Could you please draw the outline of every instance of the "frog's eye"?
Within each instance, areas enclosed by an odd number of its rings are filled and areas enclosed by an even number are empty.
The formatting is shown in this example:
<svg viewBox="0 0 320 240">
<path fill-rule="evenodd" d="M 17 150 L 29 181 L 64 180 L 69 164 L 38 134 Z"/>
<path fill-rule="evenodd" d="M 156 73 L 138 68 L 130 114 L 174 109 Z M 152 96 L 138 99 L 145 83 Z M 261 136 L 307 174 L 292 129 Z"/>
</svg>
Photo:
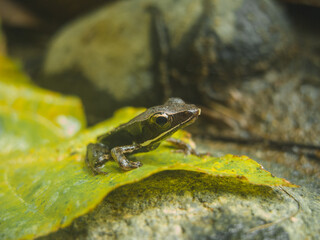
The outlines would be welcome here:
<svg viewBox="0 0 320 240">
<path fill-rule="evenodd" d="M 162 128 L 165 128 L 169 126 L 170 122 L 170 118 L 167 114 L 163 113 L 159 113 L 154 115 L 153 115 L 151 119 L 151 121 L 155 123 L 157 125 Z"/>
</svg>

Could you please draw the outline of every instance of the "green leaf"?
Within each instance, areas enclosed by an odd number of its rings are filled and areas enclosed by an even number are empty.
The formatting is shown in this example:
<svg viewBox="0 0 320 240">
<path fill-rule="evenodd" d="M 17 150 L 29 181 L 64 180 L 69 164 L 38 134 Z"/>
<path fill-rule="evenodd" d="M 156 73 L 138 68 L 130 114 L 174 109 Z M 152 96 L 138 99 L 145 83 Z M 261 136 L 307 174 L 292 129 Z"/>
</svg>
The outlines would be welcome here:
<svg viewBox="0 0 320 240">
<path fill-rule="evenodd" d="M 245 156 L 240 156 L 227 155 L 222 158 L 207 156 L 201 158 L 194 156 L 187 156 L 172 151 L 172 146 L 165 142 L 155 151 L 133 155 L 136 159 L 143 162 L 143 167 L 124 173 L 115 162 L 111 161 L 106 164 L 105 169 L 110 175 L 98 175 L 94 176 L 86 166 L 84 160 L 86 152 L 86 147 L 89 142 L 94 142 L 97 136 L 130 119 L 143 110 L 140 109 L 126 108 L 117 112 L 114 117 L 76 136 L 57 145 L 49 145 L 32 151 L 28 154 L 13 153 L 6 157 L 0 166 L 0 239 L 21 239 L 38 237 L 57 230 L 58 228 L 67 226 L 77 217 L 86 213 L 97 206 L 110 191 L 123 185 L 141 180 L 160 171 L 171 170 L 182 170 L 202 172 L 213 176 L 228 177 L 245 183 L 272 186 L 280 186 L 297 187 L 284 179 L 275 177 L 263 169 L 259 164 Z M 187 139 L 188 135 L 180 130 L 175 137 Z"/>
<path fill-rule="evenodd" d="M 39 146 L 46 143 L 51 142 L 57 141 L 63 139 L 63 134 L 61 129 L 55 126 L 48 120 L 36 114 L 26 114 L 23 112 L 12 111 L 11 109 L 1 106 L 0 107 L 0 156 L 7 154 L 14 151 L 25 151 L 33 147 Z"/>
<path fill-rule="evenodd" d="M 26 150 L 32 147 L 37 147 L 43 144 L 65 138 L 71 137 L 85 127 L 85 118 L 81 101 L 75 97 L 67 97 L 57 93 L 42 89 L 32 84 L 30 80 L 20 69 L 14 62 L 0 55 L 0 156 L 16 150 Z"/>
<path fill-rule="evenodd" d="M 30 78 L 21 70 L 21 66 L 19 66 L 19 64 L 0 54 L 0 82 L 11 83 L 17 83 L 32 84 Z"/>
</svg>

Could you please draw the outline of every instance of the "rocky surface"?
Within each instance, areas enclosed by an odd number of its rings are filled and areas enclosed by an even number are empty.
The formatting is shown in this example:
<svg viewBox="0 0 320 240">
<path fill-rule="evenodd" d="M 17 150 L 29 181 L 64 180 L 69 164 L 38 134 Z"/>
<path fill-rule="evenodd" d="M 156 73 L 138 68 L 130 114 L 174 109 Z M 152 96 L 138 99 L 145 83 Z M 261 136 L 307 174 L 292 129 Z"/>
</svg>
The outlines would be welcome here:
<svg viewBox="0 0 320 240">
<path fill-rule="evenodd" d="M 150 106 L 161 102 L 166 90 L 170 89 L 172 95 L 182 97 L 189 101 L 201 103 L 203 98 L 221 91 L 229 85 L 266 70 L 273 64 L 282 62 L 292 47 L 292 36 L 289 22 L 282 8 L 277 2 L 269 1 L 240 0 L 236 1 L 189 0 L 175 1 L 135 0 L 137 1 L 119 1 L 100 9 L 68 25 L 58 33 L 52 41 L 46 57 L 41 84 L 44 86 L 81 96 L 89 114 L 104 118 L 122 105 L 145 105 Z"/>
<path fill-rule="evenodd" d="M 1 18 L 0 20 L 0 54 L 4 54 L 6 51 L 6 47 L 5 38 L 1 28 Z"/>
<path fill-rule="evenodd" d="M 242 114 L 241 116 L 245 121 L 245 127 L 240 130 L 232 131 L 225 130 L 223 135 L 236 136 L 241 136 L 245 138 L 262 138 L 280 142 L 293 142 L 310 145 L 320 145 L 320 140 L 318 137 L 320 133 L 320 125 L 316 123 L 320 122 L 320 93 L 318 77 L 320 75 L 319 66 L 319 60 L 312 63 L 308 66 L 308 70 L 300 64 L 305 63 L 293 64 L 289 68 L 278 70 L 271 70 L 263 77 L 253 78 L 238 86 L 238 88 L 230 88 L 229 91 L 236 97 L 233 104 L 235 109 L 241 109 Z M 218 135 L 222 133 L 221 129 L 215 128 L 214 133 Z"/>
<path fill-rule="evenodd" d="M 282 1 L 298 4 L 309 5 L 311 6 L 320 7 L 320 2 L 317 0 L 284 0 Z"/>
<path fill-rule="evenodd" d="M 320 228 L 320 203 L 319 166 L 316 162 L 311 166 L 307 164 L 302 164 L 303 160 L 293 155 L 259 149 L 253 150 L 243 148 L 240 150 L 253 157 L 250 153 L 254 154 L 265 167 L 276 175 L 284 177 L 301 186 L 300 188 L 286 190 L 295 197 L 301 206 L 297 215 L 285 220 L 281 218 L 293 216 L 299 207 L 296 201 L 290 197 L 280 189 L 242 184 L 235 180 L 230 179 L 216 178 L 197 173 L 178 171 L 172 171 L 160 173 L 140 182 L 122 187 L 114 191 L 91 213 L 77 219 L 68 227 L 41 239 L 74 239 L 75 235 L 79 239 L 218 239 L 317 239 Z M 231 145 L 215 144 L 215 148 L 222 150 L 216 155 L 223 154 L 223 151 L 240 153 L 238 148 Z M 255 227 L 280 220 L 277 224 L 259 230 L 253 231 Z M 212 143 L 201 144 L 203 149 L 212 149 Z M 318 174 L 309 171 L 313 167 Z"/>
<path fill-rule="evenodd" d="M 320 127 L 319 129 L 320 115 L 318 109 L 320 109 L 320 86 L 319 82 L 320 70 L 320 59 L 319 55 L 320 43 L 320 33 L 317 22 L 320 21 L 319 9 L 307 7 L 294 7 L 290 5 L 288 8 L 289 17 L 294 24 L 294 31 L 296 42 L 294 50 L 295 54 L 295 59 L 283 65 L 275 64 L 264 73 L 252 77 L 244 78 L 242 82 L 237 82 L 230 86 L 225 90 L 225 94 L 229 96 L 229 108 L 235 110 L 238 114 L 232 116 L 233 120 L 237 121 L 239 125 L 233 128 L 224 128 L 216 124 L 211 124 L 205 129 L 204 136 L 209 132 L 216 136 L 232 137 L 252 140 L 249 144 L 253 143 L 257 140 L 268 142 L 270 140 L 280 147 L 281 143 L 297 153 L 305 152 L 313 149 L 319 151 L 319 141 Z M 306 145 L 306 149 L 295 148 L 298 144 Z M 225 116 L 230 112 L 217 110 L 221 115 Z M 319 156 L 314 153 L 310 154 Z"/>
</svg>

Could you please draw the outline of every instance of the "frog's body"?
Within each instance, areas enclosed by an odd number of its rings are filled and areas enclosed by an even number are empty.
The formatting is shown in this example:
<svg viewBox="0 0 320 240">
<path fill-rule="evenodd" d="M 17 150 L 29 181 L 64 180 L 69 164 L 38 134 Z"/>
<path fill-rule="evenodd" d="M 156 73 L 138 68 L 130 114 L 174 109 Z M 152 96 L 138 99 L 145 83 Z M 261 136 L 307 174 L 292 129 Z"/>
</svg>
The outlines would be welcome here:
<svg viewBox="0 0 320 240">
<path fill-rule="evenodd" d="M 86 160 L 90 168 L 96 173 L 105 173 L 101 169 L 106 161 L 113 159 L 119 163 L 120 167 L 124 170 L 130 170 L 142 166 L 141 162 L 133 162 L 128 160 L 124 154 L 131 154 L 139 152 L 146 152 L 156 149 L 162 141 L 166 139 L 178 130 L 194 122 L 200 113 L 200 109 L 194 105 L 190 104 L 185 104 L 181 99 L 175 98 L 170 98 L 164 105 L 156 106 L 148 109 L 128 122 L 103 135 L 99 136 L 96 144 L 89 144 L 87 148 L 87 155 Z M 189 151 L 193 150 L 188 146 L 180 141 L 172 141 L 177 145 L 178 145 Z"/>
</svg>

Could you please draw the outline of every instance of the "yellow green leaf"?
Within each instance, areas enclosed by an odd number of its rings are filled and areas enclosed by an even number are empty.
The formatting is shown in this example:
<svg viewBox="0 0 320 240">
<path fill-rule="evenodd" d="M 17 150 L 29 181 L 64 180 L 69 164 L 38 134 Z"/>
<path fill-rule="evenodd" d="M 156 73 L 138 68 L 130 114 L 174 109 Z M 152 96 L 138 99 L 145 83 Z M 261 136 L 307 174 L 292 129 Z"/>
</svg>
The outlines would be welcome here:
<svg viewBox="0 0 320 240">
<path fill-rule="evenodd" d="M 81 102 L 78 98 L 65 96 L 48 90 L 42 89 L 32 84 L 29 78 L 21 71 L 19 66 L 11 60 L 0 55 L 0 154 L 5 154 L 11 151 L 18 150 L 25 150 L 31 147 L 35 147 L 45 143 L 72 136 L 85 127 L 85 118 Z"/>
<path fill-rule="evenodd" d="M 72 136 L 85 126 L 85 119 L 81 102 L 77 97 L 68 97 L 46 90 L 34 86 L 22 84 L 14 84 L 2 82 L 0 78 L 0 104 L 18 112 L 23 112 L 32 114 L 36 114 L 45 118 L 54 125 L 62 129 L 66 137 Z"/>
<path fill-rule="evenodd" d="M 39 146 L 46 143 L 56 141 L 63 139 L 63 133 L 61 129 L 55 126 L 48 120 L 36 114 L 26 114 L 23 112 L 12 111 L 12 110 L 3 106 L 0 106 L 0 156 L 7 154 L 14 151 L 25 151 L 33 147 Z"/>
<path fill-rule="evenodd" d="M 21 70 L 21 66 L 16 62 L 15 62 L 8 58 L 0 54 L 0 82 L 13 83 L 18 83 L 31 84 L 30 78 Z"/>
<path fill-rule="evenodd" d="M 132 157 L 142 162 L 143 166 L 137 169 L 126 172 L 122 171 L 116 163 L 111 161 L 106 164 L 105 169 L 110 174 L 106 175 L 93 175 L 85 164 L 86 145 L 90 142 L 94 142 L 97 136 L 130 119 L 139 113 L 141 109 L 126 108 L 117 112 L 114 117 L 100 124 L 56 145 L 52 144 L 24 154 L 13 153 L 7 156 L 0 165 L 0 239 L 21 239 L 38 237 L 57 230 L 58 228 L 67 226 L 77 217 L 86 213 L 98 205 L 110 191 L 123 185 L 141 180 L 153 174 L 167 170 L 183 170 L 201 172 L 215 176 L 232 178 L 244 183 L 271 186 L 280 186 L 297 187 L 284 179 L 275 177 L 263 169 L 259 164 L 247 157 L 228 155 L 221 157 L 206 156 L 201 158 L 173 152 L 172 146 L 165 142 L 157 149 L 151 152 L 137 154 Z M 180 138 L 187 138 L 188 134 L 181 131 L 175 135 Z"/>
</svg>

